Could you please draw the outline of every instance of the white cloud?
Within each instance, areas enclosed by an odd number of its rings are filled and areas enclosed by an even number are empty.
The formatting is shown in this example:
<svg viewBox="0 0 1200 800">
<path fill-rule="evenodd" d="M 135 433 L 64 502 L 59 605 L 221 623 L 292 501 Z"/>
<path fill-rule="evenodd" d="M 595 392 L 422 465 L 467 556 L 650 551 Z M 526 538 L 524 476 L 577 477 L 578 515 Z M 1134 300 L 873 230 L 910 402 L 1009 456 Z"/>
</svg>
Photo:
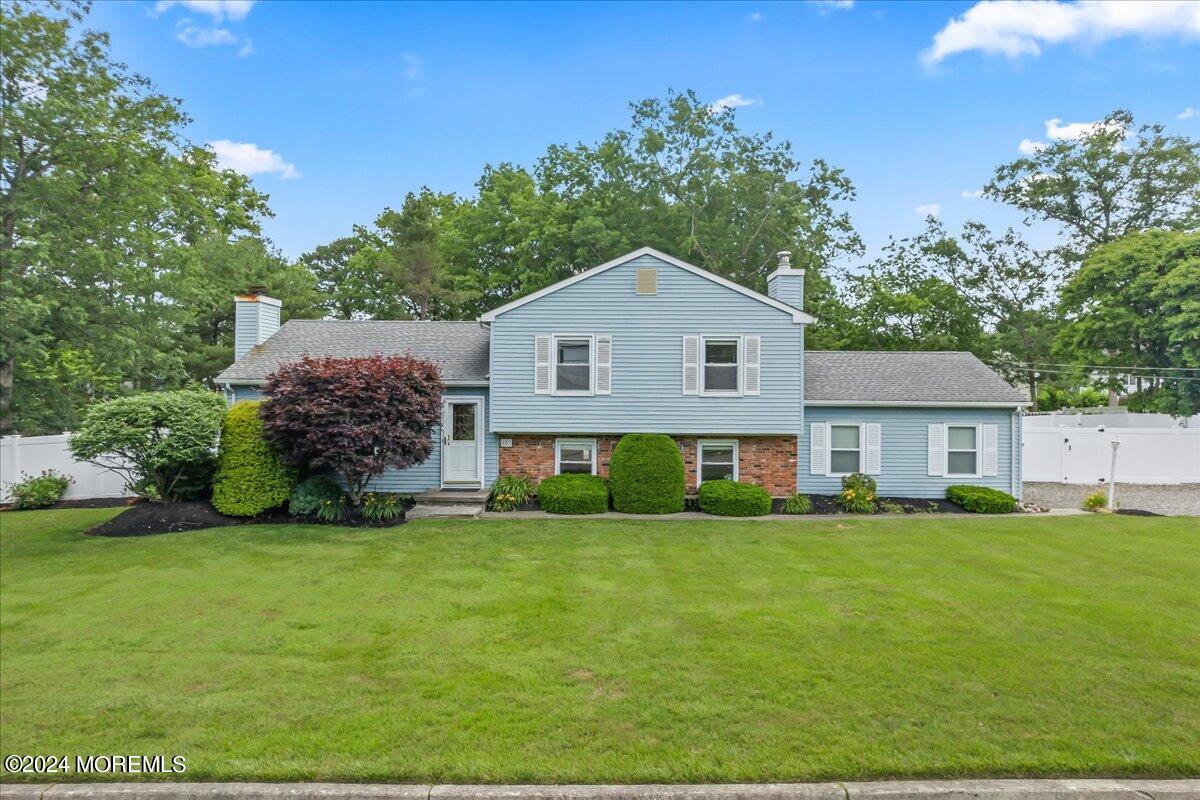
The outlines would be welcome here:
<svg viewBox="0 0 1200 800">
<path fill-rule="evenodd" d="M 248 37 L 244 39 L 242 44 L 237 53 L 238 57 L 246 57 L 254 53 L 255 51 L 252 40 Z"/>
<path fill-rule="evenodd" d="M 424 74 L 425 62 L 423 58 L 417 54 L 412 52 L 404 52 L 401 54 L 403 65 L 402 74 L 406 80 L 412 82 L 420 80 Z"/>
<path fill-rule="evenodd" d="M 811 4 L 825 10 L 849 10 L 853 8 L 855 4 L 855 0 L 810 0 Z"/>
<path fill-rule="evenodd" d="M 255 4 L 256 0 L 157 0 L 154 7 L 154 13 L 160 14 L 175 6 L 179 6 L 196 13 L 202 13 L 211 17 L 216 22 L 221 22 L 227 19 L 238 21 L 244 19 Z"/>
<path fill-rule="evenodd" d="M 938 217 L 942 209 L 941 205 L 937 203 L 931 203 L 916 207 L 915 212 L 923 217 Z"/>
<path fill-rule="evenodd" d="M 962 198 L 969 200 L 976 200 L 981 198 L 982 194 L 982 189 L 977 189 L 975 190 L 963 190 L 961 193 Z"/>
<path fill-rule="evenodd" d="M 1196 117 L 1199 113 L 1195 107 L 1188 107 L 1178 115 L 1178 119 L 1185 120 Z"/>
<path fill-rule="evenodd" d="M 714 114 L 722 112 L 730 109 L 754 105 L 761 103 L 761 99 L 753 98 L 747 98 L 739 94 L 730 94 L 716 100 L 708 107 L 709 112 Z"/>
<path fill-rule="evenodd" d="M 1034 155 L 1046 146 L 1045 142 L 1031 140 L 1029 139 L 1022 139 L 1018 146 L 1019 152 L 1025 155 Z"/>
<path fill-rule="evenodd" d="M 984 53 L 1015 58 L 1040 55 L 1043 45 L 1071 42 L 1094 44 L 1125 36 L 1200 38 L 1200 4 L 1187 0 L 1079 0 L 1070 3 L 1057 0 L 981 0 L 959 17 L 952 19 L 934 36 L 932 44 L 921 56 L 925 64 L 931 66 L 954 54 L 978 50 Z"/>
<path fill-rule="evenodd" d="M 275 173 L 285 180 L 299 178 L 300 174 L 293 164 L 286 161 L 277 153 L 269 149 L 260 148 L 252 143 L 243 143 L 225 139 L 208 142 L 207 146 L 216 154 L 218 167 L 230 169 L 248 176 Z"/>
<path fill-rule="evenodd" d="M 756 23 L 762 21 L 763 17 L 762 13 L 757 11 L 750 14 L 748 18 L 749 22 Z"/>
<path fill-rule="evenodd" d="M 235 44 L 240 40 L 228 29 L 216 27 L 208 28 L 195 26 L 188 20 L 182 20 L 176 29 L 176 38 L 186 46 L 194 48 L 229 45 Z"/>
</svg>

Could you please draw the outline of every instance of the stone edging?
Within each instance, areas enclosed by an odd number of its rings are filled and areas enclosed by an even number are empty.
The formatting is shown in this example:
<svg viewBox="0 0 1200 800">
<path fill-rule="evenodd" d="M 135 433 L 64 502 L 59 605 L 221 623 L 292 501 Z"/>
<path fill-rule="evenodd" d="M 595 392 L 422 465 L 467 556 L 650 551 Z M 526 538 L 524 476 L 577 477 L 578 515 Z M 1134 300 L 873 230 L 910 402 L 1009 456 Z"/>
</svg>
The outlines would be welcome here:
<svg viewBox="0 0 1200 800">
<path fill-rule="evenodd" d="M 1200 779 L 1170 780 L 1112 779 L 1013 779 L 1009 780 L 905 781 L 792 784 L 645 785 L 476 785 L 284 783 L 125 783 L 99 784 L 2 784 L 0 790 L 1 800 L 47 800 L 89 798 L 101 800 L 245 800 L 252 798 L 298 800 L 1200 800 Z"/>
</svg>

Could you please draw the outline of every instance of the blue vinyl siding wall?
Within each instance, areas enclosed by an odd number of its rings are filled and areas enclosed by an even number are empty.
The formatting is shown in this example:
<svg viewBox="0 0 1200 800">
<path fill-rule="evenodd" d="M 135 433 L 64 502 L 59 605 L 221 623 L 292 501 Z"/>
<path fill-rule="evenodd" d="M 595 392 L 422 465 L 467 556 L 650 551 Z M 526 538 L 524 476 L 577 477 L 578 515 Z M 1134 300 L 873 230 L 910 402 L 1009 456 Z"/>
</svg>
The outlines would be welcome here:
<svg viewBox="0 0 1200 800">
<path fill-rule="evenodd" d="M 688 434 L 797 433 L 802 421 L 802 326 L 792 322 L 789 314 L 649 255 L 641 256 L 500 315 L 492 325 L 491 352 L 492 430 L 506 433 L 653 432 Z M 562 397 L 533 394 L 534 336 L 553 333 L 612 334 L 612 395 L 591 397 Z M 761 395 L 727 398 L 682 395 L 682 336 L 687 335 L 761 335 Z M 634 291 L 636 268 L 658 268 L 658 294 L 638 297 Z"/>
<path fill-rule="evenodd" d="M 423 463 L 404 470 L 392 470 L 370 483 L 368 489 L 372 491 L 404 493 L 416 493 L 432 488 L 438 488 L 441 484 L 441 425 L 433 428 L 434 448 L 430 458 Z M 445 396 L 483 396 L 484 430 L 484 486 L 491 486 L 498 474 L 499 438 L 490 432 L 489 419 L 488 387 L 446 387 Z M 236 400 L 255 400 L 263 397 L 255 387 L 237 386 L 234 390 Z"/>
<path fill-rule="evenodd" d="M 814 423 L 881 423 L 881 474 L 875 475 L 879 494 L 885 496 L 943 498 L 948 485 L 967 483 L 987 486 L 1007 492 L 1013 491 L 1012 478 L 1013 439 L 1011 433 L 1014 409 L 905 408 L 887 407 L 834 407 L 808 406 L 798 454 L 798 486 L 801 493 L 835 495 L 841 488 L 841 478 L 810 474 L 810 425 Z M 970 478 L 957 477 L 945 478 L 928 475 L 928 425 L 942 423 L 993 424 L 997 426 L 997 454 L 998 474 L 992 477 Z M 1020 443 L 1021 419 L 1017 416 L 1017 442 Z M 1015 489 L 1019 498 L 1021 487 L 1018 479 Z M 1018 445 L 1017 476 L 1020 469 Z"/>
</svg>

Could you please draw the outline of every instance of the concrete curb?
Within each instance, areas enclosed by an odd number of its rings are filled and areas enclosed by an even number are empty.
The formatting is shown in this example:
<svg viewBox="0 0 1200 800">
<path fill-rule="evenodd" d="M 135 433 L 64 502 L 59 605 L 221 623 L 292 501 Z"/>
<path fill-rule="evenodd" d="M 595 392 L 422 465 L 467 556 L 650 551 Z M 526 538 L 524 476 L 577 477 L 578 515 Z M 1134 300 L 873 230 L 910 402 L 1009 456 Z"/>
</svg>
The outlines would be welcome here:
<svg viewBox="0 0 1200 800">
<path fill-rule="evenodd" d="M 1008 780 L 914 781 L 790 784 L 649 785 L 412 785 L 305 783 L 126 783 L 100 784 L 0 784 L 1 800 L 57 800 L 61 798 L 97 798 L 103 800 L 246 800 L 253 798 L 288 800 L 1200 800 L 1200 779 L 1168 780 L 1114 779 L 1014 779 Z"/>
</svg>

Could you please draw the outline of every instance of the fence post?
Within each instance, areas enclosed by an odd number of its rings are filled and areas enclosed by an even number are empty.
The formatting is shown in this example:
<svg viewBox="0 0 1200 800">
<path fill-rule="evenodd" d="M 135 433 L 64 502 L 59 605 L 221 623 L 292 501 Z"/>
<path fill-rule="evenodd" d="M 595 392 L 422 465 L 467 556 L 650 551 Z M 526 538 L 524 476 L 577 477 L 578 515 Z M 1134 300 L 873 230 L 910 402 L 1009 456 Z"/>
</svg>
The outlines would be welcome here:
<svg viewBox="0 0 1200 800">
<path fill-rule="evenodd" d="M 1120 442 L 1118 436 L 1114 435 L 1111 443 L 1111 456 L 1109 482 L 1108 488 L 1107 507 L 1110 512 L 1114 509 L 1115 495 L 1117 453 Z"/>
</svg>

